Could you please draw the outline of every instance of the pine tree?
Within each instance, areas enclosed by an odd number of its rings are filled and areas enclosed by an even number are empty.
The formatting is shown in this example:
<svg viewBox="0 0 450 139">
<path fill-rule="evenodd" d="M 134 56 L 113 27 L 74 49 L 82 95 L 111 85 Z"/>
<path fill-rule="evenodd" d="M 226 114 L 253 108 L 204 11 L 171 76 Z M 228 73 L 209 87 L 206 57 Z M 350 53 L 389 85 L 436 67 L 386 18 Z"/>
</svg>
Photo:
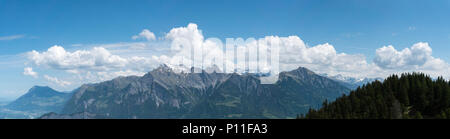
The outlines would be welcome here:
<svg viewBox="0 0 450 139">
<path fill-rule="evenodd" d="M 423 117 L 421 113 L 420 112 L 416 112 L 415 115 L 415 119 L 423 119 Z"/>
<path fill-rule="evenodd" d="M 310 118 L 314 119 L 318 118 L 333 119 L 366 118 L 403 118 L 407 119 L 412 118 L 416 119 L 429 118 L 450 118 L 450 82 L 445 80 L 441 77 L 434 81 L 428 76 L 422 73 L 405 73 L 398 77 L 397 75 L 393 75 L 387 78 L 382 82 L 376 81 L 359 87 L 348 95 L 344 95 L 333 102 L 326 100 L 318 110 L 311 109 L 303 118 Z"/>
</svg>

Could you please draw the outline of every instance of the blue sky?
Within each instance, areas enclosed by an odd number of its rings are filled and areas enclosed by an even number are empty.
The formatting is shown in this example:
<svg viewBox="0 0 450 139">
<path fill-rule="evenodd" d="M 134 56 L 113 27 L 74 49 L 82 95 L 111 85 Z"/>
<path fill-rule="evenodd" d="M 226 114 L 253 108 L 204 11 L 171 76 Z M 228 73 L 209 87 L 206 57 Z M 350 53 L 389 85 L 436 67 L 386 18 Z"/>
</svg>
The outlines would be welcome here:
<svg viewBox="0 0 450 139">
<path fill-rule="evenodd" d="M 376 56 L 376 50 L 384 46 L 392 45 L 396 50 L 400 51 L 405 48 L 410 48 L 418 42 L 426 42 L 432 49 L 432 56 L 448 63 L 450 59 L 448 55 L 450 48 L 450 0 L 417 1 L 413 0 L 349 0 L 345 1 L 327 0 L 226 0 L 216 0 L 212 1 L 202 0 L 178 0 L 174 1 L 166 0 L 157 1 L 141 0 L 40 0 L 0 0 L 0 66 L 0 71 L 3 77 L 0 81 L 0 97 L 16 97 L 34 85 L 47 85 L 62 90 L 70 90 L 82 83 L 75 83 L 68 87 L 59 87 L 45 81 L 43 75 L 71 80 L 64 72 L 57 69 L 39 67 L 25 64 L 28 60 L 23 55 L 33 50 L 44 52 L 54 45 L 60 45 L 70 52 L 87 49 L 94 45 L 136 42 L 130 38 L 145 29 L 149 29 L 158 37 L 163 37 L 172 29 L 178 27 L 185 27 L 190 23 L 195 23 L 202 32 L 204 38 L 215 37 L 222 39 L 239 37 L 246 38 L 250 37 L 259 38 L 272 35 L 283 37 L 294 35 L 300 37 L 309 47 L 327 43 L 331 44 L 337 53 L 356 54 L 364 55 L 369 65 Z M 41 75 L 37 78 L 23 75 L 24 67 L 31 67 Z"/>
</svg>

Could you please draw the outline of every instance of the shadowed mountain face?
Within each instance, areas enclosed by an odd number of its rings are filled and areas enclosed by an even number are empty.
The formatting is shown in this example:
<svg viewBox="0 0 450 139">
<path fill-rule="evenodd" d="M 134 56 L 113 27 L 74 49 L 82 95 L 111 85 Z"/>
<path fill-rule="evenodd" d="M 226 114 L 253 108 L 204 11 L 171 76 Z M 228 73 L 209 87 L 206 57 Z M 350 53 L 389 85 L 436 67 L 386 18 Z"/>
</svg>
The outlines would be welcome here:
<svg viewBox="0 0 450 139">
<path fill-rule="evenodd" d="M 171 68 L 164 65 L 141 77 L 133 76 L 116 78 L 110 81 L 82 86 L 75 91 L 73 96 L 64 107 L 62 113 L 67 114 L 78 115 L 78 119 L 80 114 L 94 116 L 88 118 L 294 118 L 298 114 L 307 112 L 310 107 L 314 108 L 318 108 L 325 99 L 332 100 L 346 93 L 350 90 L 337 82 L 321 76 L 319 76 L 305 68 L 299 68 L 293 71 L 280 73 L 278 82 L 275 84 L 260 84 L 260 80 L 256 75 L 246 74 L 206 73 L 208 72 L 196 73 L 174 73 Z M 57 114 L 48 114 L 47 117 L 57 118 Z M 68 118 L 66 114 L 64 118 Z"/>
</svg>

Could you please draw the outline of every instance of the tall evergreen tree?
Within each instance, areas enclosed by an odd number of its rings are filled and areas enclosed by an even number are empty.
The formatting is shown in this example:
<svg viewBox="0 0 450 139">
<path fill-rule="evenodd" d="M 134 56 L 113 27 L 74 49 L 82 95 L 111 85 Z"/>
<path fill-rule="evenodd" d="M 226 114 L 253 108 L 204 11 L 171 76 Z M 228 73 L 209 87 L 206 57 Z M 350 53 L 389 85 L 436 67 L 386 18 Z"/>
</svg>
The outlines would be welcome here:
<svg viewBox="0 0 450 139">
<path fill-rule="evenodd" d="M 441 77 L 434 80 L 422 73 L 406 73 L 399 76 L 393 75 L 385 79 L 383 82 L 377 81 L 364 85 L 351 92 L 348 96 L 345 95 L 332 102 L 325 101 L 322 108 L 316 110 L 312 109 L 305 115 L 301 118 L 322 119 L 354 119 L 359 118 L 368 119 L 380 119 L 415 118 L 419 119 L 426 118 L 450 118 L 450 82 L 445 80 Z"/>
</svg>

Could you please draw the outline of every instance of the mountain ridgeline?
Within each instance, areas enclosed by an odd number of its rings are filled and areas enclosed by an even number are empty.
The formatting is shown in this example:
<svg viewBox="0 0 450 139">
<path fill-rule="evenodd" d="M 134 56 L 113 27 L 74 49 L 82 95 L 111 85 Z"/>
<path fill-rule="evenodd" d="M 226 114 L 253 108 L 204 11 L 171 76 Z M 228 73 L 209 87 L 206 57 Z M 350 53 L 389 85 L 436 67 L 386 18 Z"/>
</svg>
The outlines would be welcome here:
<svg viewBox="0 0 450 139">
<path fill-rule="evenodd" d="M 14 101 L 5 106 L 6 108 L 14 110 L 25 111 L 54 111 L 59 112 L 62 108 L 67 100 L 71 97 L 71 93 L 67 93 L 59 92 L 53 89 L 46 86 L 34 86 L 24 95 L 20 97 Z"/>
<path fill-rule="evenodd" d="M 311 108 L 305 116 L 301 116 L 298 118 L 315 119 L 400 119 L 445 118 L 450 118 L 450 82 L 444 80 L 441 76 L 435 80 L 421 73 L 413 73 L 411 74 L 402 74 L 400 78 L 396 75 L 393 75 L 384 80 L 384 82 L 375 81 L 369 84 L 359 87 L 348 95 L 344 95 L 331 103 L 327 101 L 323 102 L 322 108 L 316 110 Z"/>
<path fill-rule="evenodd" d="M 45 113 L 52 112 L 60 112 L 63 107 L 67 101 L 72 95 L 71 93 L 67 93 L 59 92 L 53 89 L 46 86 L 33 86 L 28 92 L 17 99 L 4 106 L 0 107 L 0 118 L 32 118 L 37 117 Z"/>
<path fill-rule="evenodd" d="M 317 75 L 313 72 L 305 68 L 299 68 L 292 71 L 280 73 L 278 81 L 274 84 L 261 84 L 258 75 L 249 74 L 206 73 L 208 72 L 194 73 L 176 73 L 167 66 L 163 65 L 141 77 L 135 76 L 119 77 L 109 81 L 93 84 L 87 84 L 82 86 L 75 90 L 73 95 L 67 102 L 60 114 L 52 113 L 45 114 L 40 118 L 294 118 L 300 113 L 306 113 L 309 108 L 318 108 L 324 100 L 333 100 L 343 94 L 350 92 L 350 90 L 336 81 Z"/>
<path fill-rule="evenodd" d="M 376 78 L 366 78 L 368 77 L 361 78 L 357 78 L 344 76 L 339 74 L 337 75 L 331 76 L 327 74 L 320 74 L 320 75 L 334 80 L 340 83 L 350 89 L 353 90 L 359 87 L 360 86 L 364 85 L 368 83 L 370 83 L 376 80 L 381 81 L 383 81 L 383 79 L 378 77 Z"/>
</svg>

